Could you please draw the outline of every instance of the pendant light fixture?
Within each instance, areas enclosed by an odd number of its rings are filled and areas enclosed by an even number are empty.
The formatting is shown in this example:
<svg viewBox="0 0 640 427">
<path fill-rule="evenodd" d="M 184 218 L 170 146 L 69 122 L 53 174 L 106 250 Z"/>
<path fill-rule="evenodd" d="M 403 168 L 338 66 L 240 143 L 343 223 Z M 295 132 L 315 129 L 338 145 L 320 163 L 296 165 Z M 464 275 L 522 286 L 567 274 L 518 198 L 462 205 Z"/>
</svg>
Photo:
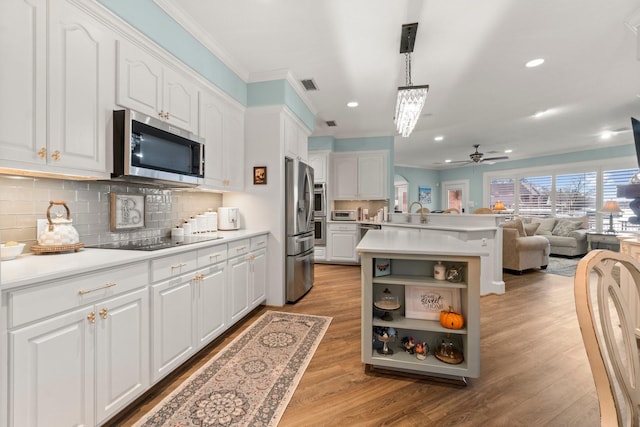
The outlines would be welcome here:
<svg viewBox="0 0 640 427">
<path fill-rule="evenodd" d="M 418 120 L 426 99 L 429 87 L 429 85 L 413 86 L 411 79 L 411 55 L 414 46 L 418 23 L 411 24 L 403 24 L 400 47 L 400 53 L 405 55 L 406 79 L 406 85 L 398 88 L 395 115 L 395 121 L 398 132 L 404 137 L 408 137 L 413 130 Z"/>
</svg>

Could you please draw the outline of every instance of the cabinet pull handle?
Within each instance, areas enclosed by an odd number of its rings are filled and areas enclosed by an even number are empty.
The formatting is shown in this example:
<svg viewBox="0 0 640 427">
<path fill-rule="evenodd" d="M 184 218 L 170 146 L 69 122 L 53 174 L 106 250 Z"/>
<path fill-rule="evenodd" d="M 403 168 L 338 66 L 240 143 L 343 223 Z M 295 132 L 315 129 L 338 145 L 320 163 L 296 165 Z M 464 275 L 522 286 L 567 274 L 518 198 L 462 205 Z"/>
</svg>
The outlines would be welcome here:
<svg viewBox="0 0 640 427">
<path fill-rule="evenodd" d="M 181 264 L 172 265 L 171 267 L 172 271 L 173 269 L 177 269 L 183 267 L 187 265 L 186 263 L 179 263 Z"/>
<path fill-rule="evenodd" d="M 99 313 L 100 316 L 104 319 L 106 319 L 108 314 L 108 309 L 106 308 L 102 308 L 102 309 Z"/>
<path fill-rule="evenodd" d="M 244 246 L 236 248 L 236 252 L 241 252 L 245 250 L 246 248 L 247 247 Z"/>
<path fill-rule="evenodd" d="M 91 311 L 87 316 L 87 320 L 88 320 L 90 324 L 94 324 L 95 322 L 95 312 Z"/>
<path fill-rule="evenodd" d="M 219 256 L 219 254 L 213 254 L 209 256 L 210 260 L 217 260 Z"/>
<path fill-rule="evenodd" d="M 43 147 L 42 149 L 37 152 L 37 154 L 41 159 L 45 159 L 46 155 L 46 148 Z"/>
<path fill-rule="evenodd" d="M 78 291 L 79 296 L 80 295 L 83 295 L 100 290 L 101 290 L 116 286 L 118 284 L 114 283 L 107 283 L 107 284 L 101 287 L 96 288 L 87 290 L 82 289 Z"/>
<path fill-rule="evenodd" d="M 55 150 L 53 154 L 51 156 L 55 161 L 59 161 L 60 157 L 60 153 L 59 150 Z"/>
</svg>

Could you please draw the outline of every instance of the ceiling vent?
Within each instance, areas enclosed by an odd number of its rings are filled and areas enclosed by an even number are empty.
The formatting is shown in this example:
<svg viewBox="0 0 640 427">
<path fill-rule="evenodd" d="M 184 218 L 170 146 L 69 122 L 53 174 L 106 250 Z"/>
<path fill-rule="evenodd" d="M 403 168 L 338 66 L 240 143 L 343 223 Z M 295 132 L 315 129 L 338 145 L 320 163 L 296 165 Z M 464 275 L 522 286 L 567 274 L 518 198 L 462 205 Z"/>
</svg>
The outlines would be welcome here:
<svg viewBox="0 0 640 427">
<path fill-rule="evenodd" d="M 313 91 L 318 90 L 316 83 L 312 80 L 314 79 L 303 79 L 305 80 L 301 80 L 301 82 L 306 91 Z"/>
<path fill-rule="evenodd" d="M 326 125 L 329 127 L 336 127 L 337 125 L 335 121 L 331 120 L 327 121 L 326 120 Z"/>
</svg>

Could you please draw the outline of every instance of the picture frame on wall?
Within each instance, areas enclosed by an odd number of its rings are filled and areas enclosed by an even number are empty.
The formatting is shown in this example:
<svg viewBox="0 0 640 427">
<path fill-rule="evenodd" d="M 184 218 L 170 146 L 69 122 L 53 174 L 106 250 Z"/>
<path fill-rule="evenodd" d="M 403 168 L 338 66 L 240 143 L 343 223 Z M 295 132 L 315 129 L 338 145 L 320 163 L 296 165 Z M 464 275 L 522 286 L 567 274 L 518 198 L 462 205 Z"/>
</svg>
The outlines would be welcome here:
<svg viewBox="0 0 640 427">
<path fill-rule="evenodd" d="M 256 185 L 263 185 L 267 184 L 267 167 L 265 166 L 255 166 L 253 169 L 253 184 Z"/>
<path fill-rule="evenodd" d="M 133 229 L 144 228 L 145 224 L 145 196 L 136 194 L 128 194 L 110 193 L 110 231 L 132 230 Z"/>
<path fill-rule="evenodd" d="M 431 187 L 423 186 L 419 186 L 418 189 L 418 201 L 422 203 L 423 205 L 427 205 L 432 203 L 432 192 Z"/>
<path fill-rule="evenodd" d="M 460 289 L 451 287 L 413 286 L 405 286 L 405 318 L 428 320 L 439 320 L 440 312 L 452 308 L 453 311 L 460 312 Z"/>
</svg>

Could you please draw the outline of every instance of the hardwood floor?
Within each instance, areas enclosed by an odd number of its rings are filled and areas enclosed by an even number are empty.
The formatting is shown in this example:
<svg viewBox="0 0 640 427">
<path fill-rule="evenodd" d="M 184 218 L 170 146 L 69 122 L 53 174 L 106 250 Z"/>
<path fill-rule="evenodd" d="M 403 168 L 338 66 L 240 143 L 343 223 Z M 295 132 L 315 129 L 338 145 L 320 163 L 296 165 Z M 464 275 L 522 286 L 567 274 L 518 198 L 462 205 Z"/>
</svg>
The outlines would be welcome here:
<svg viewBox="0 0 640 427">
<path fill-rule="evenodd" d="M 427 425 L 450 426 L 598 426 L 599 422 L 597 397 L 576 317 L 573 293 L 573 278 L 532 271 L 519 276 L 505 274 L 506 290 L 505 295 L 489 295 L 481 298 L 481 375 L 466 386 L 453 385 L 422 378 L 409 378 L 367 372 L 360 360 L 360 271 L 358 266 L 338 266 L 317 264 L 315 287 L 297 304 L 280 307 L 262 307 L 253 312 L 245 321 L 197 355 L 188 366 L 164 381 L 132 405 L 120 418 L 109 425 L 131 425 L 267 309 L 330 316 L 334 319 L 295 392 L 279 425 L 284 426 L 400 426 Z"/>
</svg>

